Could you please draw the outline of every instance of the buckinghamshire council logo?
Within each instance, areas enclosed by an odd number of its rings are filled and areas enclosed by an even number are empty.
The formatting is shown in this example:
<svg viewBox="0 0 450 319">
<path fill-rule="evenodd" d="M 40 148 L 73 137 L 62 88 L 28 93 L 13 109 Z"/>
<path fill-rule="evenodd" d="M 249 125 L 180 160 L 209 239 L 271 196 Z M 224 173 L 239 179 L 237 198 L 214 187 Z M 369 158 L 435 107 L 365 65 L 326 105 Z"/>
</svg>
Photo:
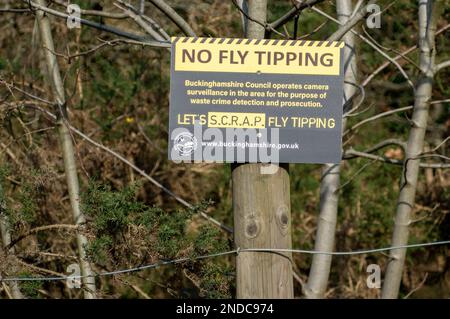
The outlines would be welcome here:
<svg viewBox="0 0 450 319">
<path fill-rule="evenodd" d="M 197 140 L 197 139 L 194 135 L 189 132 L 184 132 L 177 135 L 174 140 L 174 147 L 176 151 L 178 151 L 179 155 L 182 156 L 187 156 L 191 154 L 196 150 L 198 145 Z"/>
</svg>

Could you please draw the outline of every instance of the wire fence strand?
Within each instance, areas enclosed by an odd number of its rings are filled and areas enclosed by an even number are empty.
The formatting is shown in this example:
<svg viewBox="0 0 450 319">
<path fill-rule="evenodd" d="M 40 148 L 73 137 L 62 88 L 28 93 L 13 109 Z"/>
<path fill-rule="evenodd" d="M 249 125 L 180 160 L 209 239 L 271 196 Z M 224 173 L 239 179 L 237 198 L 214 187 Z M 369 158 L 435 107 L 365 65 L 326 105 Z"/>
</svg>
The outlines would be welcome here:
<svg viewBox="0 0 450 319">
<path fill-rule="evenodd" d="M 450 240 L 446 240 L 444 241 L 439 241 L 406 245 L 369 249 L 350 251 L 332 252 L 298 249 L 257 248 L 239 248 L 223 252 L 200 256 L 186 257 L 164 261 L 132 268 L 99 273 L 92 275 L 75 275 L 48 277 L 12 277 L 2 278 L 0 275 L 0 282 L 25 281 L 52 281 L 75 280 L 90 277 L 99 277 L 110 276 L 135 272 L 150 269 L 154 269 L 163 266 L 176 264 L 185 262 L 194 261 L 235 254 L 246 253 L 250 252 L 257 253 L 284 253 L 313 254 L 319 254 L 337 256 L 359 255 L 366 254 L 383 252 L 398 249 L 418 248 L 443 245 L 450 245 Z"/>
</svg>

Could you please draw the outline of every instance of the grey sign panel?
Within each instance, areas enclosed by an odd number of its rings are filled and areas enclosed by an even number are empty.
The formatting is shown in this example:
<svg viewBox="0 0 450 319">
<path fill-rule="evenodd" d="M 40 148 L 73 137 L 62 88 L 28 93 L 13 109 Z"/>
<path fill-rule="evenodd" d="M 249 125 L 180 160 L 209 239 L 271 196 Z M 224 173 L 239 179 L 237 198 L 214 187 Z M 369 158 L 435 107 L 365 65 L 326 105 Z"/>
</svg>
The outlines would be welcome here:
<svg viewBox="0 0 450 319">
<path fill-rule="evenodd" d="M 176 161 L 304 163 L 338 163 L 341 159 L 341 145 L 343 93 L 343 42 L 196 38 L 173 38 L 171 64 L 169 143 L 169 159 Z"/>
</svg>

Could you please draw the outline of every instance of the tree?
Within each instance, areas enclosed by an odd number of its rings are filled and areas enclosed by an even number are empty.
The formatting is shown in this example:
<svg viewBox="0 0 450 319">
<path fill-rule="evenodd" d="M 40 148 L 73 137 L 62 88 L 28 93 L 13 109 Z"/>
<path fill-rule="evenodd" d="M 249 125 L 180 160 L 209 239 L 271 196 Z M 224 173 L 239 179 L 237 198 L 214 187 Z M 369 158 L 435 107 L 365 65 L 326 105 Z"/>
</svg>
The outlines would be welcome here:
<svg viewBox="0 0 450 319">
<path fill-rule="evenodd" d="M 55 111 L 58 118 L 57 123 L 63 157 L 69 195 L 72 209 L 72 214 L 76 226 L 83 226 L 86 221 L 80 207 L 80 195 L 77 168 L 72 138 L 68 124 L 68 116 L 66 108 L 66 101 L 63 83 L 56 58 L 51 29 L 50 22 L 47 16 L 40 10 L 36 16 L 39 27 L 43 50 L 45 51 L 47 66 L 47 78 L 50 82 L 49 85 L 52 89 L 56 104 Z M 95 298 L 95 282 L 91 268 L 86 258 L 86 251 L 87 239 L 80 231 L 77 235 L 77 242 L 79 258 L 79 263 L 85 292 L 84 293 L 85 298 L 90 299 Z M 37 3 L 42 6 L 46 6 L 46 0 L 37 0 Z"/>
<path fill-rule="evenodd" d="M 321 195 L 320 207 L 315 244 L 314 248 L 316 251 L 329 252 L 333 251 L 336 225 L 337 221 L 341 164 L 326 164 L 323 168 L 320 190 Z M 347 33 L 342 37 L 346 44 L 344 51 L 345 57 L 345 78 L 343 104 L 344 112 L 350 112 L 353 98 L 357 90 L 356 80 L 357 74 L 355 37 L 353 33 L 348 33 L 348 29 L 343 26 L 330 38 L 335 40 L 342 34 L 341 30 L 346 29 Z M 332 256 L 318 254 L 313 256 L 308 282 L 305 291 L 306 298 L 324 298 L 327 286 L 331 266 Z M 348 22 L 352 13 L 352 4 L 351 0 L 337 0 L 336 5 L 337 13 L 339 21 L 344 25 Z M 346 127 L 346 120 L 345 117 L 342 126 L 344 132 Z"/>
<path fill-rule="evenodd" d="M 411 213 L 414 206 L 420 165 L 420 160 L 434 154 L 423 154 L 423 148 L 429 112 L 430 103 L 432 96 L 432 85 L 436 70 L 435 61 L 436 50 L 435 45 L 436 22 L 443 8 L 443 3 L 440 1 L 426 0 L 418 0 L 418 12 L 419 32 L 418 45 L 420 52 L 420 63 L 419 65 L 421 74 L 417 82 L 414 95 L 414 105 L 410 131 L 407 144 L 399 197 L 398 199 L 395 220 L 395 225 L 392 237 L 392 246 L 402 246 L 408 244 L 409 230 L 410 225 L 412 222 Z M 406 254 L 406 248 L 391 250 L 390 257 L 385 277 L 382 294 L 382 298 L 397 298 L 402 277 L 402 272 Z"/>
</svg>

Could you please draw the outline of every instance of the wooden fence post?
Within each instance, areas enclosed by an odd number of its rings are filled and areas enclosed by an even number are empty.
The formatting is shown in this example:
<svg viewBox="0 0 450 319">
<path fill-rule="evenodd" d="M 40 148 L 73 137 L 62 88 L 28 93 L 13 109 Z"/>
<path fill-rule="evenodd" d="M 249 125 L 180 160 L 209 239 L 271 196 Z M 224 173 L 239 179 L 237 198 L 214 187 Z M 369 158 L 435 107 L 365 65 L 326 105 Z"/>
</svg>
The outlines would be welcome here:
<svg viewBox="0 0 450 319">
<path fill-rule="evenodd" d="M 264 164 L 235 164 L 232 168 L 233 202 L 235 246 L 241 248 L 291 248 L 291 232 L 290 191 L 288 165 L 280 165 L 274 174 L 264 174 Z M 241 252 L 237 256 L 236 264 L 237 280 L 237 298 L 293 298 L 292 253 Z M 248 15 L 255 21 L 247 20 L 246 38 L 264 38 L 265 28 L 259 22 L 266 22 L 267 0 L 248 0 Z"/>
</svg>

